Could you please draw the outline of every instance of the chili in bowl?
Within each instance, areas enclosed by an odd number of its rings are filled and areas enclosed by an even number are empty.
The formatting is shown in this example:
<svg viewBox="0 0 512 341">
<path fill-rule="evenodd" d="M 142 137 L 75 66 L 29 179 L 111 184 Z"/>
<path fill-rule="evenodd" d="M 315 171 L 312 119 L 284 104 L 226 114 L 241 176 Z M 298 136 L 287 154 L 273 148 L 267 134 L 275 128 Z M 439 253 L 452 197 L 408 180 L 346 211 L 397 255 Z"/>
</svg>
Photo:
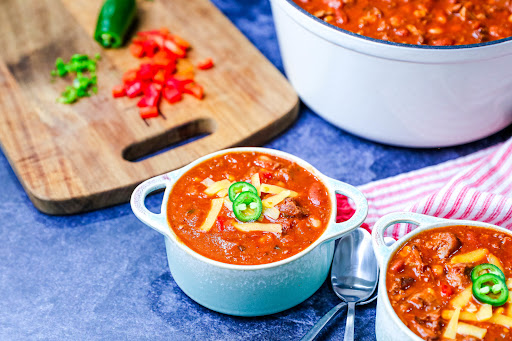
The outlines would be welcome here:
<svg viewBox="0 0 512 341">
<path fill-rule="evenodd" d="M 138 186 L 132 194 L 131 203 L 133 212 L 143 222 L 164 235 L 168 261 L 172 276 L 180 288 L 195 301 L 213 310 L 231 315 L 248 316 L 266 315 L 287 309 L 304 301 L 320 287 L 327 276 L 334 252 L 334 240 L 360 226 L 367 214 L 366 198 L 354 187 L 327 177 L 299 158 L 283 152 L 264 148 L 234 148 L 207 155 L 181 169 L 149 179 Z M 346 222 L 336 224 L 336 192 L 351 198 L 357 208 L 355 214 Z M 143 203 L 149 193 L 166 188 L 160 214 L 151 213 Z"/>
<path fill-rule="evenodd" d="M 479 33 L 480 37 L 470 39 L 474 32 L 467 27 L 477 24 L 478 18 L 494 8 L 506 8 L 506 2 L 493 2 L 483 5 L 481 1 L 453 0 L 452 16 L 435 6 L 448 6 L 451 0 L 428 1 L 374 0 L 311 0 L 304 4 L 297 0 L 270 0 L 279 45 L 286 75 L 304 103 L 328 121 L 349 132 L 377 142 L 410 147 L 443 147 L 474 141 L 497 132 L 512 123 L 512 67 L 512 37 L 501 38 L 509 34 L 500 31 L 510 31 L 509 10 L 498 11 L 477 25 L 487 25 L 487 29 Z M 335 26 L 336 10 L 340 13 L 355 11 L 341 27 Z M 308 3 L 312 3 L 311 14 L 300 6 L 310 9 Z M 412 21 L 415 13 L 423 18 Z M 453 42 L 460 45 L 436 46 Z M 484 29 L 474 26 L 474 31 Z"/>
<path fill-rule="evenodd" d="M 477 222 L 458 220 L 448 220 L 411 213 L 396 213 L 381 218 L 375 225 L 373 234 L 374 248 L 382 270 L 380 280 L 376 327 L 378 340 L 404 339 L 431 340 L 512 340 L 512 287 L 512 234 L 507 230 L 493 225 Z M 397 223 L 412 223 L 420 226 L 391 248 L 384 245 L 382 236 L 387 228 Z"/>
<path fill-rule="evenodd" d="M 408 0 L 333 0 L 329 1 L 319 0 L 293 0 L 298 6 L 327 23 L 354 33 L 368 37 L 405 44 L 442 46 L 475 44 L 488 42 L 506 38 L 512 35 L 512 10 L 509 3 L 505 1 L 495 1 L 491 2 L 483 0 L 462 1 L 456 0 L 421 0 L 412 2 Z"/>
</svg>

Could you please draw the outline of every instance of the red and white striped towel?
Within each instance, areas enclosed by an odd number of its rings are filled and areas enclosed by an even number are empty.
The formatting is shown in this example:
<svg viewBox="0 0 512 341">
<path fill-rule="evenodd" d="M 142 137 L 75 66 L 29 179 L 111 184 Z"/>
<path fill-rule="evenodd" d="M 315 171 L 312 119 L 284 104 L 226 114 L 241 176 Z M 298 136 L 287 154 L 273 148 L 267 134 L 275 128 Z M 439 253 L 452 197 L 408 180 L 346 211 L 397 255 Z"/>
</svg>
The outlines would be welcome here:
<svg viewBox="0 0 512 341">
<path fill-rule="evenodd" d="M 369 213 L 366 222 L 370 229 L 379 218 L 388 213 L 400 211 L 410 211 L 444 218 L 465 219 L 485 222 L 512 229 L 512 139 L 506 142 L 463 157 L 436 165 L 367 184 L 359 187 L 369 201 Z M 411 231 L 412 226 L 408 224 L 397 224 L 393 229 L 388 230 L 389 234 L 396 239 Z"/>
</svg>

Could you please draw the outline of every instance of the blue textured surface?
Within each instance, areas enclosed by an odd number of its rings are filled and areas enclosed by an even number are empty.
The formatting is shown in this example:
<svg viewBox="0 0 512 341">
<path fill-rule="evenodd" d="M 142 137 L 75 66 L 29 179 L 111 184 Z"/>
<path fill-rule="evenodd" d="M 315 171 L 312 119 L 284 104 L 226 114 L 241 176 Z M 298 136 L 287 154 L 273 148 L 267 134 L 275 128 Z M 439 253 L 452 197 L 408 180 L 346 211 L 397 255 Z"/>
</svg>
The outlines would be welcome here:
<svg viewBox="0 0 512 341">
<path fill-rule="evenodd" d="M 167 266 L 163 237 L 139 222 L 126 204 L 90 213 L 66 217 L 47 216 L 37 211 L 30 202 L 4 156 L 0 152 L 0 340 L 38 339 L 53 340 L 71 339 L 190 340 L 194 339 L 215 340 L 250 340 L 254 339 L 283 340 L 297 339 L 307 332 L 320 317 L 339 302 L 327 282 L 308 300 L 294 308 L 279 314 L 260 318 L 236 318 L 216 313 L 200 306 L 187 297 L 174 283 Z M 283 134 L 266 145 L 289 152 L 305 159 L 327 175 L 354 185 L 358 185 L 458 157 L 504 140 L 510 135 L 510 128 L 486 139 L 471 144 L 451 148 L 418 150 L 385 146 L 358 138 L 332 126 L 303 106 L 298 120 Z M 268 0 L 215 0 L 213 1 L 258 48 L 283 72 Z M 356 340 L 374 340 L 375 304 L 357 310 Z M 321 334 L 321 339 L 343 340 L 345 318 L 343 313 Z M 160 198 L 155 196 L 148 199 L 148 206 L 158 208 Z"/>
</svg>

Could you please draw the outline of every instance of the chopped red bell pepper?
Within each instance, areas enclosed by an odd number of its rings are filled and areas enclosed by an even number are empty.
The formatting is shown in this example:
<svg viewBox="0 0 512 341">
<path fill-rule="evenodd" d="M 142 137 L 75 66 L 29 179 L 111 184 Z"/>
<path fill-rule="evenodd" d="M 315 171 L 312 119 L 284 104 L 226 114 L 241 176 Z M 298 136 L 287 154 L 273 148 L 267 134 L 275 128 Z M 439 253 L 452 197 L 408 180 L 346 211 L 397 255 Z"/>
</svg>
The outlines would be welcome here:
<svg viewBox="0 0 512 341">
<path fill-rule="evenodd" d="M 137 80 L 129 83 L 127 83 L 125 85 L 125 90 L 126 94 L 128 97 L 133 98 L 137 96 L 143 92 L 142 83 L 142 82 Z"/>
<path fill-rule="evenodd" d="M 158 47 L 159 51 L 163 50 L 165 46 L 164 43 L 166 38 L 159 35 L 154 35 L 153 37 L 152 35 L 150 39 L 154 41 Z"/>
<path fill-rule="evenodd" d="M 171 35 L 171 38 L 177 45 L 186 50 L 190 48 L 190 43 L 181 37 L 176 35 Z"/>
<path fill-rule="evenodd" d="M 153 97 L 147 96 L 145 96 L 141 98 L 137 104 L 137 106 L 141 108 L 146 107 L 156 107 L 158 104 L 159 96 Z"/>
<path fill-rule="evenodd" d="M 177 89 L 173 87 L 165 87 L 163 91 L 163 96 L 170 104 L 175 103 L 181 100 L 182 99 L 182 95 L 180 91 Z"/>
<path fill-rule="evenodd" d="M 164 67 L 168 66 L 170 64 L 175 64 L 176 60 L 173 56 L 169 55 L 168 53 L 162 50 L 160 50 L 153 56 L 152 63 L 159 66 Z"/>
<path fill-rule="evenodd" d="M 166 79 L 170 77 L 172 77 L 176 70 L 176 63 L 170 63 L 165 67 L 166 75 Z"/>
<path fill-rule="evenodd" d="M 199 62 L 197 65 L 198 68 L 202 70 L 206 70 L 212 68 L 214 65 L 213 60 L 210 58 L 208 58 L 203 61 Z"/>
<path fill-rule="evenodd" d="M 158 47 L 157 43 L 153 40 L 145 40 L 142 44 L 144 52 L 145 55 L 149 57 L 153 57 L 159 47 Z"/>
<path fill-rule="evenodd" d="M 123 83 L 125 83 L 125 84 L 129 82 L 135 81 L 137 78 L 137 70 L 132 70 L 134 69 L 130 70 L 129 70 L 124 73 L 122 79 Z"/>
<path fill-rule="evenodd" d="M 141 107 L 139 110 L 141 118 L 145 119 L 148 118 L 158 117 L 159 114 L 158 109 L 156 106 L 151 106 L 153 107 Z"/>
<path fill-rule="evenodd" d="M 112 96 L 115 98 L 117 98 L 126 96 L 126 93 L 125 89 L 124 84 L 121 84 L 114 86 L 112 90 Z"/>
<path fill-rule="evenodd" d="M 166 85 L 177 89 L 181 92 L 185 92 L 185 86 L 190 83 L 191 83 L 195 82 L 191 79 L 185 79 L 181 80 L 174 76 L 170 76 L 166 81 Z"/>
<path fill-rule="evenodd" d="M 443 296 L 447 296 L 448 297 L 452 295 L 453 294 L 453 290 L 449 285 L 442 283 L 440 286 L 441 292 Z"/>
<path fill-rule="evenodd" d="M 135 42 L 131 44 L 129 48 L 131 53 L 134 57 L 139 58 L 143 57 L 144 53 L 144 49 L 142 43 L 135 43 Z"/>
<path fill-rule="evenodd" d="M 161 85 L 155 83 L 151 83 L 145 88 L 144 93 L 144 97 L 139 101 L 137 105 L 140 107 L 146 107 L 157 106 L 160 98 L 162 88 Z"/>
<path fill-rule="evenodd" d="M 186 50 L 178 45 L 172 40 L 168 39 L 166 39 L 163 44 L 164 48 L 171 52 L 173 54 L 181 58 L 185 57 L 186 53 Z"/>
<path fill-rule="evenodd" d="M 204 91 L 203 87 L 195 82 L 191 82 L 184 85 L 183 92 L 189 94 L 190 94 L 199 99 L 202 99 L 204 96 Z"/>
<path fill-rule="evenodd" d="M 224 226 L 226 221 L 226 218 L 221 216 L 220 215 L 217 219 L 218 226 L 220 231 L 223 231 L 224 230 Z"/>
<path fill-rule="evenodd" d="M 273 174 L 269 172 L 263 172 L 259 174 L 261 175 L 259 176 L 263 177 L 263 178 L 268 180 L 273 178 Z"/>
<path fill-rule="evenodd" d="M 166 79 L 166 71 L 163 69 L 159 69 L 154 75 L 152 81 L 159 84 L 164 84 Z"/>
<path fill-rule="evenodd" d="M 187 41 L 180 37 L 172 34 L 165 27 L 157 30 L 138 32 L 137 37 L 133 39 L 130 49 L 131 54 L 138 58 L 148 57 L 149 59 L 135 70 L 129 70 L 123 76 L 123 84 L 112 88 L 113 97 L 127 96 L 131 98 L 143 95 L 137 104 L 140 109 L 140 115 L 144 118 L 155 117 L 159 115 L 158 107 L 162 95 L 170 104 L 180 101 L 184 93 L 203 99 L 204 93 L 203 87 L 194 81 L 194 66 L 186 58 L 187 51 L 190 45 Z M 198 68 L 206 69 L 213 67 L 213 62 L 210 58 L 198 64 Z"/>
<path fill-rule="evenodd" d="M 141 64 L 137 73 L 138 79 L 141 80 L 146 81 L 150 81 L 153 79 L 154 73 L 154 69 L 152 64 L 146 63 L 145 64 Z"/>
</svg>

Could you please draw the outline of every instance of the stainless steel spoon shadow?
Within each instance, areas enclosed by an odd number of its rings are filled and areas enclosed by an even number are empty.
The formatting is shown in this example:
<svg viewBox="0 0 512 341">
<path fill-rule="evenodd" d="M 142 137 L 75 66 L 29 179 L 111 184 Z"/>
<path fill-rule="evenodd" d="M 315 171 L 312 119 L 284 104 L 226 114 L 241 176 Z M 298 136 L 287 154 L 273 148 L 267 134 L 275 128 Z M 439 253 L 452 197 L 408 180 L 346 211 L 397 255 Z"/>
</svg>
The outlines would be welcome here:
<svg viewBox="0 0 512 341">
<path fill-rule="evenodd" d="M 337 246 L 334 257 L 331 272 L 331 281 L 333 289 L 336 294 L 342 301 L 323 316 L 300 341 L 312 341 L 334 316 L 343 308 L 347 305 L 347 295 L 352 295 L 355 293 L 364 293 L 363 299 L 352 302 L 352 309 L 355 314 L 354 307 L 356 303 L 360 305 L 368 304 L 377 298 L 378 269 L 371 243 L 371 236 L 366 230 L 359 228 L 350 234 L 341 238 Z M 387 245 L 393 244 L 396 241 L 388 236 L 385 240 Z M 345 335 L 345 340 L 347 340 L 347 330 L 349 327 L 349 317 L 347 314 L 347 325 Z M 352 314 L 352 330 L 351 332 L 353 340 L 353 320 L 354 316 Z"/>
</svg>

